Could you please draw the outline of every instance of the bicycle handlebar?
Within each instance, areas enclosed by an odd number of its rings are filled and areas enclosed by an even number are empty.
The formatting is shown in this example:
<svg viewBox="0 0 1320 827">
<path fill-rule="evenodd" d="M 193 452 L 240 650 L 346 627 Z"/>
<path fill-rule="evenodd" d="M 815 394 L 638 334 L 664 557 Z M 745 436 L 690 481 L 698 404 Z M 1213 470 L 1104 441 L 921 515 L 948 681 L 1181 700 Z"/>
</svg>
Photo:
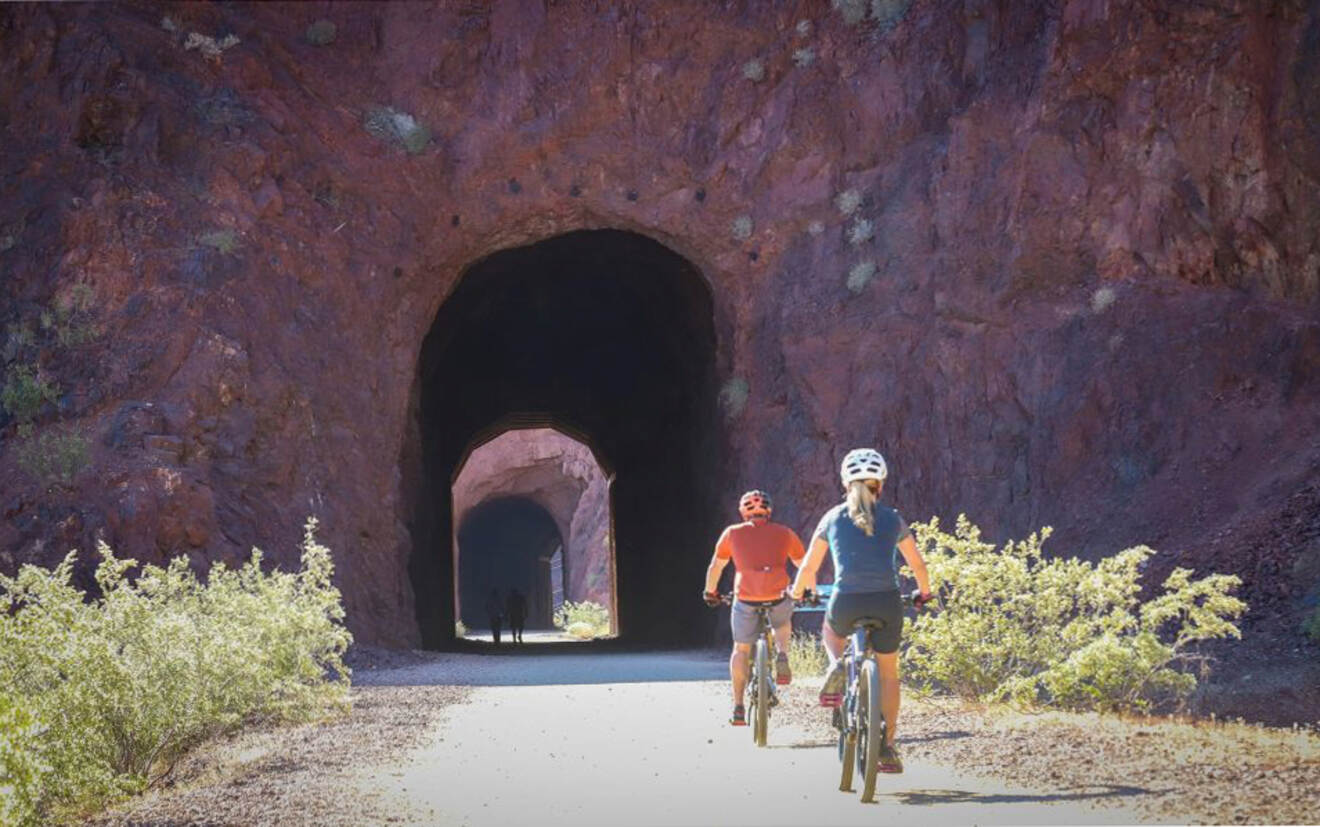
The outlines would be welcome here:
<svg viewBox="0 0 1320 827">
<path fill-rule="evenodd" d="M 818 606 L 820 603 L 819 596 L 813 591 L 804 592 L 803 600 L 793 600 L 795 607 L 810 606 Z M 717 604 L 708 604 L 713 608 L 717 605 L 728 606 L 732 604 L 734 598 L 732 593 L 718 594 L 719 600 Z"/>
</svg>

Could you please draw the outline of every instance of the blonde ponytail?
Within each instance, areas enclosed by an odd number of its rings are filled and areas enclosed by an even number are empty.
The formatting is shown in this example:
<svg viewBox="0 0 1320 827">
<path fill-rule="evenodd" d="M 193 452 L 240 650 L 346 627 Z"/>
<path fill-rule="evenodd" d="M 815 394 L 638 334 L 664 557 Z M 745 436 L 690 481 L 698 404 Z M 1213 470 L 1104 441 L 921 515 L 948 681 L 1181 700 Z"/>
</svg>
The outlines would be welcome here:
<svg viewBox="0 0 1320 827">
<path fill-rule="evenodd" d="M 854 480 L 848 484 L 846 498 L 848 514 L 854 524 L 868 536 L 872 536 L 874 531 L 874 508 L 876 500 L 876 495 L 864 480 Z"/>
</svg>

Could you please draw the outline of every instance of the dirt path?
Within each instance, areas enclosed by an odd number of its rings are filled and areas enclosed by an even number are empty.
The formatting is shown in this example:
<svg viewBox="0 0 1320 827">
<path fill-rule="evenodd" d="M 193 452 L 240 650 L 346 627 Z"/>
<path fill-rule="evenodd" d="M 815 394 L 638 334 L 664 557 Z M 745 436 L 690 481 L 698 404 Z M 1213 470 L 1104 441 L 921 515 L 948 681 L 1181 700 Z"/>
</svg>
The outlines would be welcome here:
<svg viewBox="0 0 1320 827">
<path fill-rule="evenodd" d="M 438 824 L 442 825 L 565 824 L 872 824 L 879 823 L 1077 824 L 1211 821 L 1304 822 L 1309 793 L 1320 781 L 1320 759 L 1296 762 L 1276 781 L 1292 801 L 1262 786 L 1258 801 L 1274 800 L 1276 809 L 1199 810 L 1189 802 L 1206 798 L 1170 771 L 1168 750 L 1152 750 L 1143 763 L 1129 754 L 1119 773 L 1106 773 L 1100 751 L 1090 765 L 1077 759 L 1086 729 L 1063 739 L 1057 726 L 1036 726 L 1006 733 L 1001 722 L 911 708 L 904 775 L 881 777 L 877 804 L 862 805 L 855 794 L 839 793 L 834 745 L 809 681 L 790 689 L 772 724 L 771 747 L 756 749 L 748 729 L 727 727 L 725 660 L 715 652 L 697 653 L 436 655 L 393 658 L 376 669 L 359 667 L 355 675 L 360 706 L 347 720 L 319 727 L 241 735 L 198 759 L 210 769 L 103 820 L 114 824 Z M 1208 788 L 1232 789 L 1241 804 L 1251 780 L 1209 774 L 1200 782 Z M 991 769 L 996 775 L 975 775 L 954 767 Z M 1055 759 L 1050 751 L 1059 745 L 1074 752 Z"/>
<path fill-rule="evenodd" d="M 612 825 L 627 821 L 644 824 L 873 824 L 877 821 L 984 823 L 1132 823 L 1141 819 L 1132 810 L 1091 807 L 1097 801 L 1122 797 L 1125 791 L 1108 788 L 1030 789 L 965 775 L 919 759 L 910 760 L 904 776 L 882 778 L 878 804 L 862 805 L 856 795 L 839 793 L 834 744 L 810 726 L 776 719 L 769 749 L 756 749 L 747 730 L 727 727 L 723 658 L 703 652 L 654 655 L 566 656 L 486 658 L 455 675 L 452 664 L 430 664 L 369 677 L 370 682 L 399 681 L 413 684 L 459 680 L 495 684 L 474 692 L 467 702 L 450 708 L 429 739 L 400 762 L 399 774 L 362 773 L 357 784 L 396 806 L 399 817 L 437 824 L 474 825 L 522 823 L 533 812 L 546 824 Z"/>
</svg>

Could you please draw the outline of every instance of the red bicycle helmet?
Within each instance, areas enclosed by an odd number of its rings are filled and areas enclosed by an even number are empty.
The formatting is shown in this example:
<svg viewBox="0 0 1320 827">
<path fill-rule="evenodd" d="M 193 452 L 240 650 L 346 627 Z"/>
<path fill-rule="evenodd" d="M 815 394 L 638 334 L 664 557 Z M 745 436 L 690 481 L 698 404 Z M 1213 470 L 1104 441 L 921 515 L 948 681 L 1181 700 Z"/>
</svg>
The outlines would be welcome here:
<svg viewBox="0 0 1320 827">
<path fill-rule="evenodd" d="M 772 511 L 772 502 L 769 494 L 759 490 L 752 490 L 743 494 L 739 501 L 739 512 L 743 519 L 764 518 L 770 518 Z"/>
</svg>

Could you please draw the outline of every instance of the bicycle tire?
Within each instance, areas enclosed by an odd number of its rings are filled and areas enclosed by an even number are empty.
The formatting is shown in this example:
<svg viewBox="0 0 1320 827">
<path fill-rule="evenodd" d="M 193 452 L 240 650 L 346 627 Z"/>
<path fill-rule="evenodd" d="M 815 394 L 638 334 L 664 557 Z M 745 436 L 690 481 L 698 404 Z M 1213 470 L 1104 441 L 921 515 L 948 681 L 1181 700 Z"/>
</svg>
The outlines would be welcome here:
<svg viewBox="0 0 1320 827">
<path fill-rule="evenodd" d="M 845 692 L 845 696 L 842 703 L 837 709 L 839 716 L 838 747 L 838 756 L 841 763 L 841 770 L 839 791 L 846 792 L 853 792 L 854 763 L 857 745 L 855 728 L 851 725 L 853 716 L 849 710 L 856 694 L 850 686 Z"/>
<path fill-rule="evenodd" d="M 873 802 L 881 747 L 885 736 L 885 726 L 881 705 L 878 666 L 874 660 L 868 658 L 862 669 L 859 681 L 859 701 L 864 697 L 866 706 L 865 715 L 859 710 L 858 722 L 859 738 L 857 753 L 857 762 L 862 773 L 863 785 L 861 800 L 866 803 Z"/>
<path fill-rule="evenodd" d="M 768 686 L 770 661 L 767 642 L 763 637 L 756 643 L 753 674 L 754 687 L 753 692 L 753 734 L 756 745 L 763 748 L 767 743 L 770 698 Z"/>
</svg>

